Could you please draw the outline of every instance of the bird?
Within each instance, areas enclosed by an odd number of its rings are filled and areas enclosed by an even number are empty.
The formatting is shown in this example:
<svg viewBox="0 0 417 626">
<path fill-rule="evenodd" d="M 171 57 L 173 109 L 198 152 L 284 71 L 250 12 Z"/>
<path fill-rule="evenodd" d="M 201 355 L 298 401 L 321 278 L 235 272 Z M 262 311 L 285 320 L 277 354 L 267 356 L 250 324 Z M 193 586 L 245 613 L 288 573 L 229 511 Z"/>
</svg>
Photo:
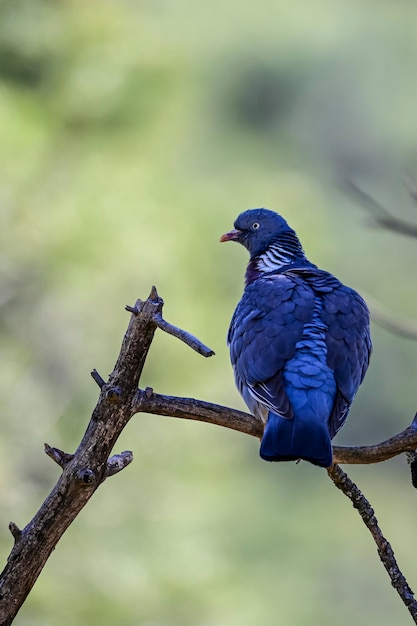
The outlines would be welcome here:
<svg viewBox="0 0 417 626">
<path fill-rule="evenodd" d="M 333 462 L 332 439 L 344 424 L 356 393 L 366 374 L 372 349 L 369 311 L 364 300 L 356 291 L 340 282 L 336 277 L 309 261 L 295 232 L 281 215 L 264 207 L 243 211 L 234 222 L 234 229 L 221 236 L 220 242 L 233 241 L 240 243 L 248 250 L 250 257 L 246 270 L 244 291 L 232 317 L 227 338 L 237 388 L 252 414 L 265 423 L 260 448 L 260 457 L 267 461 L 307 461 L 320 467 L 329 468 Z"/>
</svg>

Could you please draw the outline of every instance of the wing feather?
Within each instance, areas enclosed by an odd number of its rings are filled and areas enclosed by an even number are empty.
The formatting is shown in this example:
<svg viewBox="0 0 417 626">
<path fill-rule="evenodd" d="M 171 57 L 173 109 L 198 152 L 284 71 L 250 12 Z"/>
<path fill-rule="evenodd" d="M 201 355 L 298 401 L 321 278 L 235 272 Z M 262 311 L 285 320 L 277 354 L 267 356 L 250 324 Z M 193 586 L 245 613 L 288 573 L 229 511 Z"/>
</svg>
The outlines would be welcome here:
<svg viewBox="0 0 417 626">
<path fill-rule="evenodd" d="M 293 416 L 292 408 L 284 388 L 282 378 L 282 371 L 287 361 L 294 356 L 297 342 L 301 340 L 304 326 L 312 319 L 314 303 L 314 292 L 300 277 L 279 274 L 258 279 L 250 284 L 246 289 L 232 319 L 228 336 L 232 364 L 234 369 L 237 385 L 240 390 L 246 386 L 248 393 L 242 392 L 246 402 L 250 406 L 250 401 L 259 402 L 269 410 L 288 418 Z"/>
</svg>

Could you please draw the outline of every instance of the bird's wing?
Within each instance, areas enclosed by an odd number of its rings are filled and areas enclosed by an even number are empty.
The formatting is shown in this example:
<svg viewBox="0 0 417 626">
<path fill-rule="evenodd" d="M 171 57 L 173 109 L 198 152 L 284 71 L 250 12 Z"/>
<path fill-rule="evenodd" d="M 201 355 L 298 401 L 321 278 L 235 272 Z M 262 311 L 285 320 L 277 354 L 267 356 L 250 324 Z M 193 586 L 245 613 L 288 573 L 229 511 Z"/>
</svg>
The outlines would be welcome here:
<svg viewBox="0 0 417 626">
<path fill-rule="evenodd" d="M 369 325 L 369 311 L 364 301 L 358 293 L 336 281 L 337 285 L 329 291 L 322 294 L 322 319 L 327 328 L 326 336 L 327 352 L 327 365 L 333 369 L 337 388 L 337 393 L 334 407 L 329 419 L 329 430 L 332 438 L 344 423 L 354 397 L 365 375 L 368 366 L 372 348 Z"/>
<path fill-rule="evenodd" d="M 312 320 L 315 296 L 313 289 L 305 283 L 302 277 L 279 274 L 257 279 L 246 288 L 232 319 L 228 336 L 232 364 L 234 369 L 237 385 L 245 399 L 250 396 L 270 410 L 288 418 L 293 417 L 293 412 L 282 382 L 282 372 L 286 362 L 294 356 L 296 344 L 302 337 L 304 325 Z"/>
</svg>

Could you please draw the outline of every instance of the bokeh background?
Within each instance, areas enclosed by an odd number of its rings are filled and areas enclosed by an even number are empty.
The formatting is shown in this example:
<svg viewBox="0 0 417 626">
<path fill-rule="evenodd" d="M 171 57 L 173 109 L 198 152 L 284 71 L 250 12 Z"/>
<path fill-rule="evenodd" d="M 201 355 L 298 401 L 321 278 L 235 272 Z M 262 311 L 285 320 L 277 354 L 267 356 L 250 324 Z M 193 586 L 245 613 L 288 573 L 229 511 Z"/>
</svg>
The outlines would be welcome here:
<svg viewBox="0 0 417 626">
<path fill-rule="evenodd" d="M 141 382 L 162 393 L 191 396 L 241 408 L 224 342 L 230 317 L 242 290 L 246 253 L 241 247 L 217 243 L 241 210 L 262 205 L 281 212 L 297 231 L 310 258 L 352 286 L 382 303 L 394 315 L 417 319 L 416 281 L 417 242 L 374 227 L 368 214 L 342 190 L 345 181 L 354 181 L 399 217 L 416 220 L 417 211 L 403 182 L 415 176 L 417 163 L 416 3 L 408 0 L 283 2 L 127 0 L 3 0 L 0 5 L 0 422 L 0 545 L 3 562 L 12 546 L 8 521 L 25 526 L 57 480 L 57 468 L 43 453 L 43 441 L 71 452 L 78 445 L 98 396 L 89 373 L 94 366 L 104 375 L 112 370 L 128 320 L 124 305 L 146 297 L 154 283 L 165 300 L 164 317 L 198 336 L 217 353 L 207 361 L 171 337 L 158 332 Z M 321 470 L 304 463 L 271 465 L 258 460 L 258 441 L 230 430 L 143 414 L 132 419 L 114 450 L 133 449 L 136 461 L 127 469 L 104 484 L 62 539 L 17 618 L 18 626 L 130 625 L 159 626 L 349 625 L 353 622 L 377 626 L 408 623 L 408 614 L 392 589 L 361 520 Z M 373 325 L 374 353 L 371 368 L 337 444 L 375 443 L 408 426 L 416 408 L 417 344 Z M 417 587 L 415 518 L 417 501 L 403 457 L 377 466 L 348 469 L 370 500 L 412 587 Z"/>
</svg>

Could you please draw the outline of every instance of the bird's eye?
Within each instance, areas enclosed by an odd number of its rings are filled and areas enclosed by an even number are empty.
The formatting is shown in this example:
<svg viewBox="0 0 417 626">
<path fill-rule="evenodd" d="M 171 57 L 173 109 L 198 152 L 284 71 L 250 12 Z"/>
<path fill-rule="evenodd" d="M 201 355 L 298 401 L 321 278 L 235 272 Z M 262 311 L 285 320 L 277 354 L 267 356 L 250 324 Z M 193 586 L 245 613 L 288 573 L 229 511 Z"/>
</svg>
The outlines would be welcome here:
<svg viewBox="0 0 417 626">
<path fill-rule="evenodd" d="M 256 230 L 260 228 L 260 223 L 256 222 L 252 224 L 252 229 L 255 230 Z"/>
</svg>

